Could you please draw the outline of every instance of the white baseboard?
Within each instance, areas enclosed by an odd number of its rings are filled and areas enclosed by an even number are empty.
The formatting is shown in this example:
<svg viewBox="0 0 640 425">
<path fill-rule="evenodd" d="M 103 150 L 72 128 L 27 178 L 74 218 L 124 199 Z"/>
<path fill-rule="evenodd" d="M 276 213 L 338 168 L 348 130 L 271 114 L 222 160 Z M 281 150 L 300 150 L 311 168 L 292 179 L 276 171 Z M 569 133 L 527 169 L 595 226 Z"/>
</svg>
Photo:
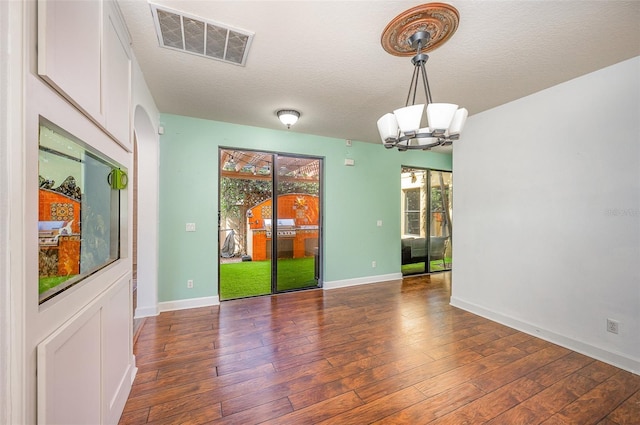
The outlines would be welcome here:
<svg viewBox="0 0 640 425">
<path fill-rule="evenodd" d="M 134 381 L 137 374 L 138 370 L 136 363 L 136 358 L 134 354 L 132 354 L 132 366 L 130 378 L 131 382 L 132 385 Z"/>
<path fill-rule="evenodd" d="M 323 289 L 326 290 L 366 284 L 376 283 L 388 281 L 398 280 L 402 279 L 402 273 L 391 273 L 393 274 L 380 275 L 349 279 L 333 281 L 325 281 L 323 284 Z"/>
<path fill-rule="evenodd" d="M 104 412 L 105 418 L 104 423 L 117 423 L 122 415 L 127 400 L 130 393 L 133 382 L 132 374 L 134 377 L 137 370 L 133 365 L 129 365 L 119 384 L 114 396 L 104 408 Z"/>
<path fill-rule="evenodd" d="M 499 313 L 451 296 L 450 304 L 453 306 L 496 322 L 528 334 L 569 349 L 628 371 L 635 374 L 640 374 L 640 359 L 636 359 L 622 354 L 610 351 L 556 333 Z"/>
<path fill-rule="evenodd" d="M 202 307 L 212 306 L 220 304 L 219 296 L 215 296 L 196 298 L 181 300 L 162 302 L 161 301 L 158 305 L 159 312 L 171 311 L 178 310 Z"/>
<path fill-rule="evenodd" d="M 149 307 L 137 307 L 135 310 L 134 319 L 139 319 L 141 318 L 157 316 L 160 312 L 158 308 L 158 306 L 153 306 Z"/>
</svg>

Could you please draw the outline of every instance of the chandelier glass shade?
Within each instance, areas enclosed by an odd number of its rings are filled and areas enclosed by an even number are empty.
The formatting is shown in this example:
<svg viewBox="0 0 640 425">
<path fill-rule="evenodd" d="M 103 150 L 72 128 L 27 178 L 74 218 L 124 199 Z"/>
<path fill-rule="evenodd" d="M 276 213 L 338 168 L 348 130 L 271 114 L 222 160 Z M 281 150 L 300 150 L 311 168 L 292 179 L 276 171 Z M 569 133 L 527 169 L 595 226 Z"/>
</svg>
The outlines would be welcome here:
<svg viewBox="0 0 640 425">
<path fill-rule="evenodd" d="M 425 66 L 429 57 L 423 51 L 431 50 L 449 38 L 457 26 L 458 13 L 452 6 L 438 3 L 432 3 L 406 11 L 389 24 L 383 33 L 383 47 L 392 54 L 404 56 L 415 52 L 412 61 L 414 69 L 405 106 L 384 115 L 376 122 L 383 145 L 387 148 L 396 148 L 401 151 L 415 149 L 426 150 L 438 146 L 447 146 L 459 138 L 468 114 L 466 108 L 459 108 L 457 104 L 445 103 L 433 103 Z M 419 26 L 407 40 L 408 46 L 392 45 L 388 40 L 400 34 L 406 34 L 406 27 L 399 31 L 397 23 L 411 21 L 407 16 L 418 16 L 414 21 L 419 25 L 421 19 L 432 21 L 433 16 L 442 16 L 442 10 L 448 13 L 448 19 L 455 19 L 455 28 L 447 34 L 440 33 L 436 34 L 439 38 L 435 41 L 431 39 L 431 33 Z M 415 103 L 418 96 L 418 86 L 421 81 L 424 89 L 424 103 Z M 421 125 L 426 111 L 426 125 Z"/>
</svg>

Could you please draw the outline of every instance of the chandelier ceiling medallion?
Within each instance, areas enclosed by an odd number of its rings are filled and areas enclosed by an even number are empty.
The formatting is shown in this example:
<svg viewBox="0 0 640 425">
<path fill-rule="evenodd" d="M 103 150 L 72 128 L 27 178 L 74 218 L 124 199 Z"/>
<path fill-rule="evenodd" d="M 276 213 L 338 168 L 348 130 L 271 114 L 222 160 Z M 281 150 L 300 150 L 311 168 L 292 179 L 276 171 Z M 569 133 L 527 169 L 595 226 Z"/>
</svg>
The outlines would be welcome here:
<svg viewBox="0 0 640 425">
<path fill-rule="evenodd" d="M 453 6 L 442 3 L 429 3 L 412 8 L 400 14 L 387 25 L 382 34 L 381 44 L 388 53 L 397 56 L 413 56 L 412 61 L 414 69 L 405 106 L 383 116 L 378 120 L 377 125 L 383 145 L 387 148 L 396 148 L 401 151 L 412 149 L 427 150 L 434 147 L 450 145 L 454 140 L 458 140 L 468 114 L 468 110 L 449 103 L 433 103 L 425 66 L 429 57 L 426 53 L 445 43 L 457 30 L 459 19 L 459 13 Z M 415 103 L 420 79 L 424 87 L 425 103 Z M 421 127 L 421 121 L 426 108 L 427 126 Z"/>
</svg>

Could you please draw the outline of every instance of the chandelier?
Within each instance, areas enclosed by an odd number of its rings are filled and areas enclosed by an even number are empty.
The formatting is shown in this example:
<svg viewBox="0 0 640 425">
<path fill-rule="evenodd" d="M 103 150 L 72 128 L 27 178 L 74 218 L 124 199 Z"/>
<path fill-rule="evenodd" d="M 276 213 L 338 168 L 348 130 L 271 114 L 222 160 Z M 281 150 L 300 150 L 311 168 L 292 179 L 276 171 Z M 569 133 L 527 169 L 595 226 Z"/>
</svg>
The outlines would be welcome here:
<svg viewBox="0 0 640 425">
<path fill-rule="evenodd" d="M 425 66 L 429 57 L 426 53 L 441 45 L 450 38 L 457 29 L 459 18 L 458 12 L 453 6 L 442 3 L 431 3 L 412 8 L 400 14 L 389 23 L 382 34 L 382 46 L 388 53 L 398 56 L 413 56 L 412 61 L 414 68 L 405 106 L 384 115 L 376 122 L 383 145 L 387 148 L 396 148 L 400 151 L 414 149 L 427 150 L 437 146 L 447 146 L 459 138 L 468 114 L 468 110 L 449 103 L 433 103 Z M 425 103 L 415 103 L 418 96 L 418 85 L 421 80 L 424 90 Z M 421 124 L 426 109 L 427 127 Z"/>
</svg>

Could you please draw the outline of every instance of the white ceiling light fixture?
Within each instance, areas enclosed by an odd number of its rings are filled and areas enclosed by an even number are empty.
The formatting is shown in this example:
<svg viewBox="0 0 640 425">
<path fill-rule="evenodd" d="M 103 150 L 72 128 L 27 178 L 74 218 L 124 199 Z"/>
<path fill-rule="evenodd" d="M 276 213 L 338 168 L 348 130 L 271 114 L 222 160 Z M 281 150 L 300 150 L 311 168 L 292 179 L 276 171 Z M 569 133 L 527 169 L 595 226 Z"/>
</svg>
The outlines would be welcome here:
<svg viewBox="0 0 640 425">
<path fill-rule="evenodd" d="M 425 66 L 428 56 L 426 52 L 433 50 L 448 40 L 457 29 L 459 18 L 458 12 L 453 6 L 442 3 L 430 3 L 412 8 L 400 14 L 389 23 L 383 32 L 381 42 L 383 47 L 388 53 L 398 56 L 413 56 L 412 61 L 414 69 L 407 99 L 404 107 L 395 110 L 382 116 L 376 124 L 383 144 L 386 148 L 396 148 L 401 151 L 413 149 L 427 150 L 437 146 L 450 145 L 454 140 L 458 140 L 468 114 L 467 110 L 451 103 L 433 103 Z M 416 103 L 418 83 L 421 79 L 424 87 L 425 103 Z M 426 108 L 427 126 L 423 127 L 421 122 Z"/>
<path fill-rule="evenodd" d="M 281 122 L 286 125 L 288 129 L 297 122 L 300 116 L 300 112 L 293 110 L 279 110 L 276 114 Z"/>
</svg>

